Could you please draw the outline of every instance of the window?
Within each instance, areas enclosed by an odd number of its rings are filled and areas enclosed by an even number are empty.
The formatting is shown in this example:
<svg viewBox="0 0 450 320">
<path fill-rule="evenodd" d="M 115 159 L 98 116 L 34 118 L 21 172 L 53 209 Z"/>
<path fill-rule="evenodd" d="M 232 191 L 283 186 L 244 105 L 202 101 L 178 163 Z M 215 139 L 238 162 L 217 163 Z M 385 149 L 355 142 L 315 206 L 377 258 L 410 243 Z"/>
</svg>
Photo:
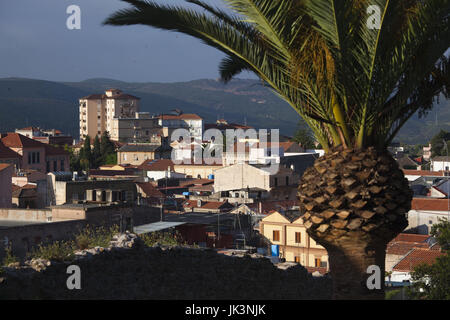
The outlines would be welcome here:
<svg viewBox="0 0 450 320">
<path fill-rule="evenodd" d="M 274 185 L 275 187 L 278 186 L 278 178 L 274 178 Z"/>
<path fill-rule="evenodd" d="M 40 154 L 38 151 L 36 154 L 37 159 L 36 163 L 40 163 Z"/>
<path fill-rule="evenodd" d="M 299 232 L 295 232 L 295 243 L 301 243 L 301 233 Z"/>
<path fill-rule="evenodd" d="M 278 230 L 274 230 L 273 233 L 273 241 L 280 241 L 280 231 Z"/>
<path fill-rule="evenodd" d="M 32 153 L 28 152 L 28 164 L 31 164 L 32 162 L 31 154 Z"/>
<path fill-rule="evenodd" d="M 289 176 L 286 176 L 286 186 L 289 185 Z"/>
<path fill-rule="evenodd" d="M 300 257 L 299 256 L 295 256 L 294 259 L 294 260 L 296 263 L 300 263 Z"/>
<path fill-rule="evenodd" d="M 60 165 L 60 169 L 61 171 L 65 171 L 64 164 L 65 166 L 64 161 L 65 160 L 61 160 Z"/>
<path fill-rule="evenodd" d="M 34 152 L 32 152 L 32 162 L 33 164 L 36 163 L 36 153 Z"/>
<path fill-rule="evenodd" d="M 321 259 L 319 258 L 315 258 L 315 267 L 321 267 Z"/>
<path fill-rule="evenodd" d="M 49 172 L 50 172 L 50 161 L 46 161 L 46 171 Z"/>
<path fill-rule="evenodd" d="M 53 171 L 55 171 L 56 173 L 57 169 L 57 162 L 55 159 L 53 162 Z"/>
</svg>

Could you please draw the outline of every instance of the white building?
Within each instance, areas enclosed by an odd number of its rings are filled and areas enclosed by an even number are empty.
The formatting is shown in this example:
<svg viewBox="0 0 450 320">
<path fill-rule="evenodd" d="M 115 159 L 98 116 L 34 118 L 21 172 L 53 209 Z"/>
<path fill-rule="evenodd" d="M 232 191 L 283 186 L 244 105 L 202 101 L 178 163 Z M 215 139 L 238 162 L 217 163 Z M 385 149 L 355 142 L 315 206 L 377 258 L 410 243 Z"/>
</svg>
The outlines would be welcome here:
<svg viewBox="0 0 450 320">
<path fill-rule="evenodd" d="M 171 137 L 173 131 L 180 128 L 187 129 L 191 137 L 193 137 L 198 140 L 202 141 L 203 133 L 203 119 L 199 116 L 195 114 L 184 114 L 183 113 L 176 115 L 164 114 L 157 116 L 158 120 L 158 124 L 162 127 L 168 127 L 168 136 Z"/>
<path fill-rule="evenodd" d="M 413 198 L 411 206 L 411 209 L 408 213 L 408 228 L 418 228 L 418 231 L 422 234 L 428 234 L 431 230 L 431 225 L 439 223 L 439 219 L 445 219 L 449 220 L 450 213 L 449 209 L 450 203 L 448 199 L 424 198 Z"/>
<path fill-rule="evenodd" d="M 450 169 L 450 155 L 449 157 L 445 156 L 437 156 L 431 159 L 431 165 L 430 170 L 433 171 L 449 171 Z"/>
</svg>

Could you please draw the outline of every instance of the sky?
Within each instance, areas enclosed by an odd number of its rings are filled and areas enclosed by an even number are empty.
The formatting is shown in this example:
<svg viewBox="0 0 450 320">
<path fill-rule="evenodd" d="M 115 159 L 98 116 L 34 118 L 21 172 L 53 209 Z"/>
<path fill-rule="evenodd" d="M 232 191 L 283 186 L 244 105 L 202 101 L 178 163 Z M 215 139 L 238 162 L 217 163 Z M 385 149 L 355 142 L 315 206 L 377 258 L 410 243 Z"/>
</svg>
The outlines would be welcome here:
<svg viewBox="0 0 450 320">
<path fill-rule="evenodd" d="M 146 26 L 102 26 L 102 21 L 118 9 L 130 6 L 119 0 L 0 0 L 0 78 L 9 77 L 18 77 L 58 81 L 80 81 L 92 78 L 108 78 L 130 82 L 175 82 L 206 78 L 215 79 L 219 77 L 218 68 L 219 63 L 224 54 L 203 44 L 201 41 L 185 35 L 156 29 Z M 65 24 L 70 15 L 65 12 L 70 5 L 78 5 L 81 10 L 81 29 L 69 30 Z M 161 0 L 157 2 L 177 5 L 184 4 L 184 0 Z M 254 78 L 250 73 L 242 73 L 239 78 Z M 213 4 L 221 4 L 222 0 L 208 0 Z"/>
</svg>

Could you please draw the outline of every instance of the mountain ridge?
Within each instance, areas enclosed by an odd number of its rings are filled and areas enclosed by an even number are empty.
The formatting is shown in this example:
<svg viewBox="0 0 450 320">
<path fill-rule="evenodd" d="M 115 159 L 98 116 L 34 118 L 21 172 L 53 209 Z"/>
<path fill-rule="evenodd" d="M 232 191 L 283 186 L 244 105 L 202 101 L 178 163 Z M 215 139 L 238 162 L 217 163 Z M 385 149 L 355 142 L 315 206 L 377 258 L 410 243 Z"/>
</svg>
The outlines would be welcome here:
<svg viewBox="0 0 450 320">
<path fill-rule="evenodd" d="M 114 87 L 141 98 L 141 111 L 157 114 L 178 108 L 187 113 L 198 113 L 208 123 L 214 122 L 220 117 L 232 122 L 245 123 L 256 128 L 279 128 L 281 134 L 290 135 L 294 134 L 300 120 L 298 114 L 259 80 L 247 79 L 234 79 L 226 84 L 216 79 L 198 79 L 185 82 L 129 82 L 105 78 L 92 78 L 77 82 L 67 82 L 13 77 L 0 79 L 0 131 L 9 131 L 30 125 L 48 128 L 58 128 L 78 138 L 79 129 L 78 110 L 78 99 L 89 94 L 100 93 L 107 89 Z M 441 129 L 450 131 L 450 102 L 441 98 L 441 105 L 436 105 L 426 118 L 419 119 L 415 114 L 397 135 L 396 141 L 407 143 L 425 143 Z M 437 127 L 435 116 L 436 111 L 439 115 Z"/>
</svg>

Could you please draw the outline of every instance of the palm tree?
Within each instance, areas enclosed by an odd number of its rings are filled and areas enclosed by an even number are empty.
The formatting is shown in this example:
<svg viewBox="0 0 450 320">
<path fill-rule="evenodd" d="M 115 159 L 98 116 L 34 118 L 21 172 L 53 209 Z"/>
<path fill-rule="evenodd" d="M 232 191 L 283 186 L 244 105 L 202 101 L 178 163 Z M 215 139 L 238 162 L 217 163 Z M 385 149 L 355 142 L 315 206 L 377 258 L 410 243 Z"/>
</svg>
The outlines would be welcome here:
<svg viewBox="0 0 450 320">
<path fill-rule="evenodd" d="M 195 37 L 227 54 L 219 66 L 222 80 L 226 82 L 244 70 L 253 72 L 278 95 L 292 106 L 311 128 L 326 154 L 304 173 L 298 188 L 300 207 L 308 234 L 328 250 L 334 299 L 384 299 L 384 279 L 380 279 L 382 288 L 369 290 L 366 282 L 372 279 L 367 271 L 369 265 L 379 265 L 381 278 L 385 275 L 385 245 L 407 226 L 406 214 L 410 208 L 412 195 L 403 173 L 387 151 L 387 147 L 401 127 L 410 117 L 418 112 L 422 114 L 431 108 L 435 99 L 442 93 L 448 98 L 449 84 L 449 61 L 445 54 L 450 42 L 449 22 L 450 0 L 224 0 L 231 10 L 221 10 L 199 0 L 186 0 L 189 6 L 170 6 L 142 0 L 123 0 L 133 7 L 113 13 L 104 23 L 111 25 L 127 25 L 142 24 L 161 29 L 179 32 Z"/>
</svg>

